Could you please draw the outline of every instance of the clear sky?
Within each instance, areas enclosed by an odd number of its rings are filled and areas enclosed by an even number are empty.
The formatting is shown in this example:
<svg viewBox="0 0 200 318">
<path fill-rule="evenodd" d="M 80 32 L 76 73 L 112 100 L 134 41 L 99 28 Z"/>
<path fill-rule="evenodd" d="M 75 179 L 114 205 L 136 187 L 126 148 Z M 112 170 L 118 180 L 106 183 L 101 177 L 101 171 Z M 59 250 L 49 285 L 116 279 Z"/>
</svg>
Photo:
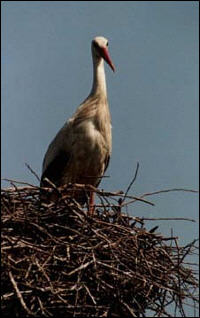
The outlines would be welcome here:
<svg viewBox="0 0 200 318">
<path fill-rule="evenodd" d="M 131 180 L 138 161 L 140 166 L 138 175 L 130 194 L 137 195 L 162 189 L 175 188 L 198 188 L 198 76 L 199 63 L 198 56 L 198 1 L 82 1 L 2 1 L 2 177 L 38 184 L 37 181 L 24 165 L 26 161 L 40 176 L 43 157 L 49 143 L 64 123 L 73 113 L 78 105 L 87 97 L 92 85 L 92 65 L 90 49 L 90 42 L 95 35 L 102 35 L 108 38 L 110 54 L 116 67 L 115 75 L 106 64 L 107 85 L 113 130 L 113 150 L 109 168 L 106 173 L 111 178 L 105 178 L 99 187 L 113 191 L 126 189 Z M 151 207 L 138 203 L 128 210 L 131 214 L 148 217 L 189 217 L 198 220 L 198 200 L 196 194 L 175 192 L 151 197 L 156 206 Z M 186 243 L 198 236 L 197 224 L 181 221 L 162 221 L 159 230 L 168 236 L 172 227 L 180 238 L 180 242 Z M 155 222 L 149 222 L 149 228 L 154 226 Z M 9 185 L 3 181 L 3 186 Z"/>
</svg>

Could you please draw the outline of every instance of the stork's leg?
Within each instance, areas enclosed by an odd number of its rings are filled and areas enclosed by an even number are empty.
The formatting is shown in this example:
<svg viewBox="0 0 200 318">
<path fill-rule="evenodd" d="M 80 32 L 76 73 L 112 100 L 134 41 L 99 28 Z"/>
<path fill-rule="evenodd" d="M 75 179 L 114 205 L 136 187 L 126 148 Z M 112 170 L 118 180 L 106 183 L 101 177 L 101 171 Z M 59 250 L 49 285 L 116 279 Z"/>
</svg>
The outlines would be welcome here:
<svg viewBox="0 0 200 318">
<path fill-rule="evenodd" d="M 94 213 L 94 207 L 95 209 L 94 202 L 94 198 L 95 194 L 92 190 L 90 193 L 89 204 L 89 215 L 93 215 Z"/>
</svg>

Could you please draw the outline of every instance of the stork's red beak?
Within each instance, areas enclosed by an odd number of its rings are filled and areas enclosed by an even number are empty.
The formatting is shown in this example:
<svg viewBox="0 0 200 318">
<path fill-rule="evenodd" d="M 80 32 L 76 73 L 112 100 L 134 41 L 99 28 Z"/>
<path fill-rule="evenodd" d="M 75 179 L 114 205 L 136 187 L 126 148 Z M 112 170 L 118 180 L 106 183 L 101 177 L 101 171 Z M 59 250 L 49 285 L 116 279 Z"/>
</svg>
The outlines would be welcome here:
<svg viewBox="0 0 200 318">
<path fill-rule="evenodd" d="M 101 54 L 102 58 L 106 61 L 113 71 L 114 72 L 115 72 L 115 68 L 114 64 L 113 64 L 111 59 L 109 55 L 108 49 L 104 47 L 105 48 L 101 48 Z"/>
</svg>

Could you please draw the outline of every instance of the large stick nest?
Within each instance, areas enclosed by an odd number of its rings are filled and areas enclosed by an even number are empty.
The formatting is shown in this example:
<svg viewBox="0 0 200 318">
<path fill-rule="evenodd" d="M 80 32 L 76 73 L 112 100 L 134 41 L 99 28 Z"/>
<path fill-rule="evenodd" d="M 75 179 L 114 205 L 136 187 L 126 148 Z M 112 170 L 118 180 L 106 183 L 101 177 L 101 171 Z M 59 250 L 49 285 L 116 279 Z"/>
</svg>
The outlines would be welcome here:
<svg viewBox="0 0 200 318">
<path fill-rule="evenodd" d="M 157 232 L 157 227 L 147 230 L 143 219 L 129 216 L 122 212 L 125 198 L 122 193 L 108 193 L 101 191 L 97 191 L 100 201 L 93 216 L 88 215 L 87 208 L 82 208 L 71 196 L 72 188 L 68 187 L 65 191 L 52 188 L 45 191 L 57 191 L 59 195 L 57 201 L 46 204 L 40 202 L 39 188 L 34 186 L 17 187 L 13 187 L 2 190 L 2 311 L 3 317 L 54 317 L 125 317 L 172 316 L 169 304 L 174 304 L 175 313 L 184 317 L 184 303 L 189 303 L 192 307 L 197 302 L 197 280 L 195 271 L 189 263 L 185 261 L 185 257 L 196 252 L 195 241 L 186 246 L 180 247 L 176 237 L 164 237 Z M 140 198 L 128 198 L 132 201 Z"/>
</svg>

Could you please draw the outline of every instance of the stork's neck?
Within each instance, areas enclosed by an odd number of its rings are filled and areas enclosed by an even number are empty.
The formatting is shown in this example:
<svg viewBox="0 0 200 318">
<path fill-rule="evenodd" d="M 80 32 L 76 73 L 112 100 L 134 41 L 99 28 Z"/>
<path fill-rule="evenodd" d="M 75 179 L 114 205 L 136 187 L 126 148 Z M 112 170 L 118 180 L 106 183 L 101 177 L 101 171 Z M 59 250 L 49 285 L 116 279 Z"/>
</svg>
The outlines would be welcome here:
<svg viewBox="0 0 200 318">
<path fill-rule="evenodd" d="M 102 97 L 107 97 L 107 93 L 106 82 L 104 66 L 104 62 L 103 58 L 99 58 L 97 59 L 93 58 L 93 84 L 91 92 L 91 95 L 99 95 Z"/>
</svg>

